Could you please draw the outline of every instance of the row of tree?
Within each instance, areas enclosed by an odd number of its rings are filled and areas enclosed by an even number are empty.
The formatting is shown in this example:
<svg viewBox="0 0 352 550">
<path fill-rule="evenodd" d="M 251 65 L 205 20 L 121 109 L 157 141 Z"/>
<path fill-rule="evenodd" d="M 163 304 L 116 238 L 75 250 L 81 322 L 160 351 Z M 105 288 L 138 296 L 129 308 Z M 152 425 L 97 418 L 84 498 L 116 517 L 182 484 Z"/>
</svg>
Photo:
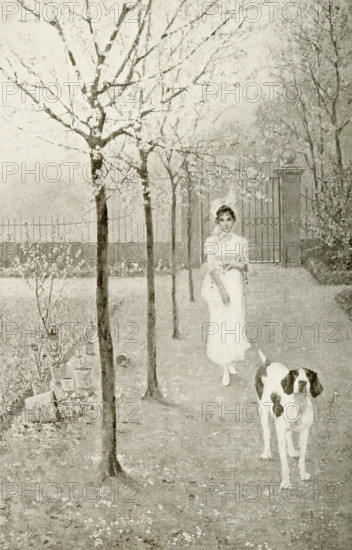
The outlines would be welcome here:
<svg viewBox="0 0 352 550">
<path fill-rule="evenodd" d="M 188 207 L 188 241 L 189 261 L 191 252 L 191 195 L 198 190 L 202 163 L 209 157 L 213 159 L 207 140 L 202 139 L 202 128 L 208 128 L 224 107 L 219 101 L 211 106 L 201 99 L 202 85 L 217 72 L 227 72 L 227 77 L 235 72 L 235 68 L 222 60 L 234 51 L 245 33 L 244 20 L 239 21 L 231 12 L 224 18 L 210 17 L 216 2 L 201 5 L 193 0 L 164 1 L 162 5 L 155 0 L 138 0 L 134 3 L 124 3 L 112 21 L 111 10 L 105 2 L 99 18 L 94 17 L 90 0 L 85 0 L 72 4 L 70 16 L 64 20 L 57 10 L 43 14 L 46 3 L 28 0 L 16 0 L 20 9 L 26 16 L 26 23 L 17 24 L 14 14 L 11 30 L 21 28 L 21 41 L 14 31 L 6 36 L 1 51 L 0 70 L 7 85 L 11 84 L 47 122 L 37 124 L 36 132 L 55 143 L 55 123 L 65 132 L 57 140 L 58 144 L 90 156 L 91 192 L 95 203 L 97 224 L 97 268 L 96 291 L 97 322 L 100 353 L 103 407 L 102 426 L 103 432 L 102 477 L 117 475 L 122 469 L 117 459 L 115 385 L 115 375 L 109 313 L 108 270 L 108 198 L 112 189 L 111 170 L 122 164 L 129 168 L 117 185 L 121 193 L 128 193 L 129 186 L 138 184 L 142 194 L 146 227 L 148 308 L 148 371 L 146 397 L 161 398 L 157 378 L 153 219 L 153 190 L 158 187 L 158 170 L 151 170 L 158 158 L 170 185 L 172 221 L 172 282 L 174 338 L 179 336 L 176 296 L 175 215 L 181 183 L 186 191 L 183 196 Z M 18 111 L 22 119 L 16 126 L 21 129 L 27 125 L 23 102 L 14 97 L 10 113 L 13 125 Z M 190 293 L 193 300 L 193 282 L 190 270 Z"/>
</svg>

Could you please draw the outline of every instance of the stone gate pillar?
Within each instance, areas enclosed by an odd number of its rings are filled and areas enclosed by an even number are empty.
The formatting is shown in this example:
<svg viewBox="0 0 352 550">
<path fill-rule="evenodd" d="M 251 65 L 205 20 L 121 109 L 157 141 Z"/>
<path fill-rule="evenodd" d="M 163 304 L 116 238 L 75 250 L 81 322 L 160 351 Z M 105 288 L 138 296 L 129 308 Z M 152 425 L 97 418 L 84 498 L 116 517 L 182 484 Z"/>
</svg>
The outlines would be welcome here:
<svg viewBox="0 0 352 550">
<path fill-rule="evenodd" d="M 280 181 L 281 193 L 281 265 L 285 267 L 299 267 L 301 264 L 302 253 L 301 244 L 301 180 L 304 169 L 295 164 L 290 165 L 288 164 L 274 170 Z"/>
</svg>

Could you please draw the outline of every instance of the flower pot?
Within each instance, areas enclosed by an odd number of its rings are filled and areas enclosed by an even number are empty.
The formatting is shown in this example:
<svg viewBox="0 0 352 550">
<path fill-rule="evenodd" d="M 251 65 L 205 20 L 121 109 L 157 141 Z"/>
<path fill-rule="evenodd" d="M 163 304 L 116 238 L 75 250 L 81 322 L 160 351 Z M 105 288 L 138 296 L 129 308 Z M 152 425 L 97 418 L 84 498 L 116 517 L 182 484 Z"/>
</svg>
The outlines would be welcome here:
<svg viewBox="0 0 352 550">
<path fill-rule="evenodd" d="M 62 378 L 61 381 L 62 388 L 64 392 L 74 391 L 74 379 L 72 378 Z"/>
<path fill-rule="evenodd" d="M 73 378 L 74 376 L 74 372 L 75 368 L 79 368 L 80 367 L 80 363 L 79 359 L 73 356 L 66 363 L 62 365 L 60 370 L 61 378 Z"/>
<path fill-rule="evenodd" d="M 34 395 L 37 395 L 50 391 L 50 380 L 40 380 L 35 378 L 31 378 L 31 384 L 32 390 Z"/>
<path fill-rule="evenodd" d="M 25 399 L 25 417 L 27 422 L 54 422 L 58 420 L 59 416 L 58 412 L 56 396 L 53 391 L 48 391 L 50 392 L 41 393 Z"/>
<path fill-rule="evenodd" d="M 61 384 L 61 368 L 52 365 L 50 368 L 52 379 L 56 384 Z"/>
<path fill-rule="evenodd" d="M 82 358 L 84 354 L 84 350 L 82 346 L 83 345 L 80 345 L 76 347 L 74 351 L 74 356 L 80 359 Z"/>
<path fill-rule="evenodd" d="M 86 355 L 95 355 L 94 345 L 95 344 L 90 342 L 86 344 Z"/>
<path fill-rule="evenodd" d="M 77 389 L 88 389 L 92 387 L 93 386 L 93 382 L 92 369 L 76 369 L 74 372 L 74 376 L 76 384 Z"/>
</svg>

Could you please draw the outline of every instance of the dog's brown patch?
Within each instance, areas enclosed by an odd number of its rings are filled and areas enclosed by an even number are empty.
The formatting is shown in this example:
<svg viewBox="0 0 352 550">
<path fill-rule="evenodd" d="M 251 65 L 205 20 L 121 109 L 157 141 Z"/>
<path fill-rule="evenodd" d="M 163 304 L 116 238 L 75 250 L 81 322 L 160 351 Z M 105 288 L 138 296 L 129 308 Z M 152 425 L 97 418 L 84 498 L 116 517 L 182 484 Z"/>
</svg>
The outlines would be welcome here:
<svg viewBox="0 0 352 550">
<path fill-rule="evenodd" d="M 262 398 L 264 385 L 262 381 L 262 377 L 267 375 L 267 367 L 266 362 L 265 364 L 258 368 L 258 369 L 255 376 L 255 386 L 257 394 L 260 400 Z"/>
<path fill-rule="evenodd" d="M 281 398 L 279 394 L 275 392 L 273 392 L 270 396 L 270 398 L 273 403 L 273 411 L 276 417 L 279 417 L 284 411 L 284 409 L 282 405 L 281 404 Z"/>
<path fill-rule="evenodd" d="M 290 395 L 293 393 L 294 383 L 299 374 L 297 369 L 293 370 L 290 370 L 286 376 L 281 380 L 281 385 L 283 389 L 286 394 Z"/>
</svg>

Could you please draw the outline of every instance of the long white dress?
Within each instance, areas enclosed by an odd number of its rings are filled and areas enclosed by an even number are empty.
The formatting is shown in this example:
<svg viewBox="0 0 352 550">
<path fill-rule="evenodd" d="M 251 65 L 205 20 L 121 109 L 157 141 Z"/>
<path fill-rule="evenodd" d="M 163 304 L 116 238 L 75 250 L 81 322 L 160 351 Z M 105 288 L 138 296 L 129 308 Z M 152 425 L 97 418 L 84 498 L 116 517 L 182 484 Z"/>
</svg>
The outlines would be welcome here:
<svg viewBox="0 0 352 550">
<path fill-rule="evenodd" d="M 224 270 L 221 266 L 222 262 L 229 262 L 233 260 L 242 261 L 248 264 L 248 242 L 244 237 L 233 234 L 229 241 L 225 242 L 215 235 L 208 238 L 205 242 L 205 255 L 214 254 L 215 258 L 215 268 L 230 297 L 230 304 L 224 304 L 217 286 L 208 272 L 203 281 L 201 295 L 207 302 L 210 316 L 209 323 L 203 333 L 207 333 L 207 356 L 213 363 L 223 366 L 228 365 L 234 361 L 243 361 L 245 357 L 245 351 L 251 347 L 244 330 L 245 316 L 245 285 L 242 273 L 237 269 Z"/>
</svg>

